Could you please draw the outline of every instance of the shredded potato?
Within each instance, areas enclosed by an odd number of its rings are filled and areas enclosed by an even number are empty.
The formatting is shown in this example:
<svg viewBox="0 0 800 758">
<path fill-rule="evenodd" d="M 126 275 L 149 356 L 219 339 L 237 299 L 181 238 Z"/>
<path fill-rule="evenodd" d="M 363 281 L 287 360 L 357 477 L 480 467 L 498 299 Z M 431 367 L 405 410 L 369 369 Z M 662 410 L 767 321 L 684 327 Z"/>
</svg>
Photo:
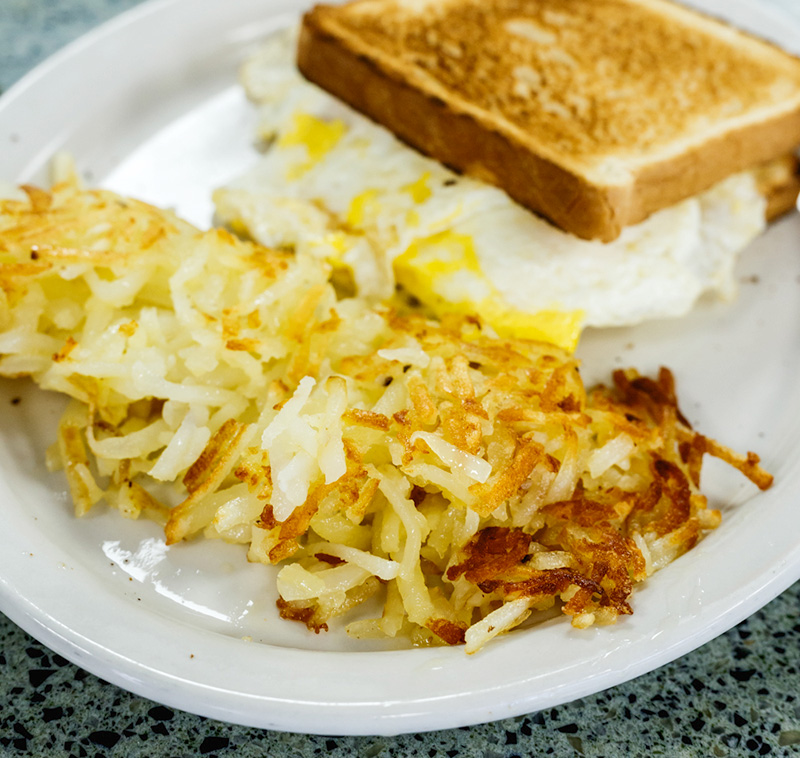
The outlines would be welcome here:
<svg viewBox="0 0 800 758">
<path fill-rule="evenodd" d="M 60 422 L 53 458 L 61 463 L 79 516 L 101 501 L 130 518 L 143 516 L 163 522 L 168 544 L 203 535 L 246 545 L 248 560 L 283 565 L 277 576 L 280 614 L 317 631 L 372 596 L 382 599 L 382 615 L 350 622 L 347 630 L 356 637 L 407 636 L 416 644 L 465 644 L 470 653 L 533 614 L 557 606 L 580 628 L 630 614 L 633 586 L 689 549 L 721 519 L 699 490 L 702 458 L 707 453 L 725 460 L 764 489 L 772 482 L 753 453 L 743 457 L 693 431 L 678 409 L 671 373 L 664 368 L 654 380 L 630 371 L 615 371 L 612 386 L 585 390 L 575 358 L 547 344 L 494 337 L 474 317 L 436 322 L 336 297 L 325 265 L 308 257 L 265 249 L 220 230 L 200 232 L 167 212 L 102 191 L 83 191 L 69 181 L 48 192 L 25 186 L 26 199 L 0 201 L 0 376 L 31 377 L 42 387 L 73 398 Z"/>
</svg>

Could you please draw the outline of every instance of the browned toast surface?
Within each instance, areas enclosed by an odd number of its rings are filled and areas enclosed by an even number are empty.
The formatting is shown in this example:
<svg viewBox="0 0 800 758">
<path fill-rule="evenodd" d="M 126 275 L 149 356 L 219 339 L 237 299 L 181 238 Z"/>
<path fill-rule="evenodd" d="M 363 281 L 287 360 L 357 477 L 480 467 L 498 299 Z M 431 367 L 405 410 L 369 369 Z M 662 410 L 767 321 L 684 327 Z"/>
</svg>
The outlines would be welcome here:
<svg viewBox="0 0 800 758">
<path fill-rule="evenodd" d="M 451 166 L 503 187 L 516 200 L 579 236 L 613 240 L 625 226 L 712 185 L 729 174 L 785 154 L 800 143 L 800 60 L 717 21 L 662 0 L 358 0 L 344 6 L 318 6 L 304 18 L 298 53 L 299 69 L 311 79 L 384 125 L 423 152 Z"/>
</svg>

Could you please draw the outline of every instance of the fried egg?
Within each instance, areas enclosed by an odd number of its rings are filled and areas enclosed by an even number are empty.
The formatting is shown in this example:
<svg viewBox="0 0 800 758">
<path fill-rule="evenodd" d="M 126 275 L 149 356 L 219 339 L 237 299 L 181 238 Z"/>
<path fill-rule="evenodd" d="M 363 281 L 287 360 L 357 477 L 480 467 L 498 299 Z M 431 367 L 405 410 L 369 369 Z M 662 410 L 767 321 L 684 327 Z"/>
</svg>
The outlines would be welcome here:
<svg viewBox="0 0 800 758">
<path fill-rule="evenodd" d="M 765 204 L 750 173 L 734 175 L 706 192 L 657 213 L 609 243 L 581 240 L 560 230 L 515 203 L 502 190 L 457 174 L 399 142 L 393 135 L 302 78 L 294 64 L 292 34 L 273 37 L 241 70 L 247 94 L 261 109 L 258 139 L 265 151 L 251 171 L 214 194 L 218 220 L 266 245 L 311 253 L 330 261 L 337 278 L 363 297 L 381 301 L 392 297 L 398 287 L 435 313 L 476 313 L 498 333 L 545 340 L 572 351 L 583 328 L 628 325 L 685 314 L 707 292 L 728 300 L 736 294 L 734 267 L 738 253 L 765 228 Z"/>
</svg>

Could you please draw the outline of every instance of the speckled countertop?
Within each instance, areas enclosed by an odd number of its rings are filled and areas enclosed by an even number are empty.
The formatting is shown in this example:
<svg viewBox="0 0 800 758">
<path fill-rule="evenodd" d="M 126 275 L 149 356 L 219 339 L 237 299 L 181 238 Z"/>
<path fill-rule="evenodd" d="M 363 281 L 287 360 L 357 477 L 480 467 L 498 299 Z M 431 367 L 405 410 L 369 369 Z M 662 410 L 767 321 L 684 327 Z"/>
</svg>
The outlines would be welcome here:
<svg viewBox="0 0 800 758">
<path fill-rule="evenodd" d="M 238 756 L 289 756 L 303 758 L 315 755 L 389 757 L 420 755 L 432 758 L 510 758 L 514 756 L 681 756 L 800 755 L 800 582 L 744 623 L 680 660 L 622 686 L 546 711 L 477 727 L 391 738 L 382 737 L 332 738 L 280 733 L 239 727 L 179 712 L 133 695 L 86 673 L 36 642 L 0 615 L 0 756 Z M 6 89 L 35 64 L 88 29 L 137 4 L 142 0 L 0 0 L 0 88 Z M 772 0 L 800 15 L 797 0 Z"/>
</svg>

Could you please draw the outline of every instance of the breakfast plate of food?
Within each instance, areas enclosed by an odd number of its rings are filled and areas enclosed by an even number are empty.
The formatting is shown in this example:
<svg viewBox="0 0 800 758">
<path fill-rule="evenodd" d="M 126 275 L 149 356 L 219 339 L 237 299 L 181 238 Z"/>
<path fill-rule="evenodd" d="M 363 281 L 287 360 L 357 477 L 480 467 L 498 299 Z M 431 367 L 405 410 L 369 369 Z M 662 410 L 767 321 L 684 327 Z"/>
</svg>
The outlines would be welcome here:
<svg viewBox="0 0 800 758">
<path fill-rule="evenodd" d="M 800 182 L 800 21 L 749 1 L 694 0 L 693 10 L 658 0 L 572 3 L 391 3 L 375 0 L 314 8 L 288 0 L 155 0 L 117 18 L 48 60 L 0 99 L 0 377 L 3 531 L 0 541 L 0 610 L 52 649 L 116 685 L 176 708 L 257 727 L 325 734 L 392 734 L 476 724 L 549 707 L 618 684 L 675 659 L 738 623 L 800 578 L 795 492 L 800 483 L 800 218 L 795 208 Z"/>
</svg>

